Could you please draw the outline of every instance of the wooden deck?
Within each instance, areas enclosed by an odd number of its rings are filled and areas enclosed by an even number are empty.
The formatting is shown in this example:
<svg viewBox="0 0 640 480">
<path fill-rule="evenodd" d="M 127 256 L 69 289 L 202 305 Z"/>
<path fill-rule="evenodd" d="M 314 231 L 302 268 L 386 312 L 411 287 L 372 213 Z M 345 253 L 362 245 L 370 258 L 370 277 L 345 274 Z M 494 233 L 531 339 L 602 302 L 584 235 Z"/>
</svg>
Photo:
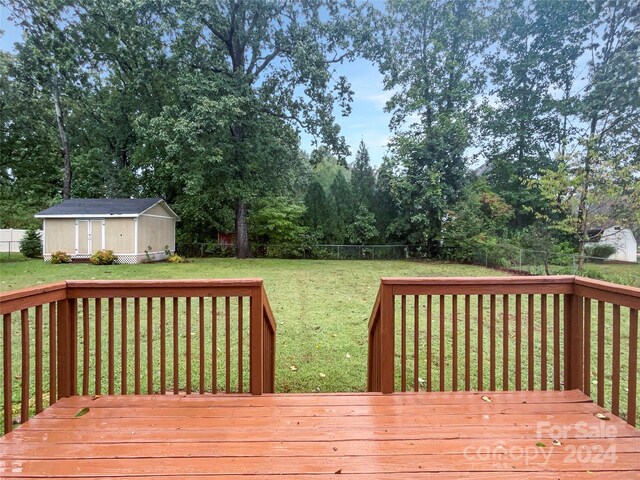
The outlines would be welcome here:
<svg viewBox="0 0 640 480">
<path fill-rule="evenodd" d="M 115 478 L 156 477 L 238 479 L 294 478 L 298 480 L 329 478 L 344 479 L 483 478 L 506 479 L 640 479 L 640 432 L 617 417 L 604 411 L 578 390 L 532 392 L 352 394 L 262 395 L 79 396 L 62 399 L 0 440 L 0 478 L 29 477 L 102 477 Z"/>
</svg>

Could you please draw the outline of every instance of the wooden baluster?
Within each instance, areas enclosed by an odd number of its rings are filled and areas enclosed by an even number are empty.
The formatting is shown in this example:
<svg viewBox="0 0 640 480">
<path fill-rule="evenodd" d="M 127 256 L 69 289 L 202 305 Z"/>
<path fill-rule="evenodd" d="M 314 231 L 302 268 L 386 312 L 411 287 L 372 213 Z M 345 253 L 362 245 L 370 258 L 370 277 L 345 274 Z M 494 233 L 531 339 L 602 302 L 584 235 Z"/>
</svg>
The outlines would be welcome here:
<svg viewBox="0 0 640 480">
<path fill-rule="evenodd" d="M 82 373 L 83 377 L 82 386 L 82 394 L 86 396 L 89 394 L 89 382 L 90 360 L 90 335 L 89 331 L 90 327 L 89 310 L 89 299 L 83 297 L 82 302 L 82 313 L 83 329 L 82 333 L 83 337 L 83 358 Z"/>
<path fill-rule="evenodd" d="M 153 373 L 154 372 L 153 365 L 153 298 L 148 296 L 146 309 L 147 311 L 147 394 L 153 394 L 153 380 L 154 382 Z"/>
<path fill-rule="evenodd" d="M 496 388 L 496 296 L 492 294 L 490 297 L 490 390 L 495 392 Z"/>
<path fill-rule="evenodd" d="M 638 394 L 637 385 L 638 357 L 638 310 L 631 308 L 629 315 L 629 360 L 628 383 L 628 387 L 627 422 L 633 427 L 637 427 L 637 421 L 636 414 Z"/>
<path fill-rule="evenodd" d="M 4 435 L 12 430 L 12 423 L 13 417 L 12 408 L 12 397 L 13 387 L 12 382 L 13 378 L 12 359 L 12 317 L 11 313 L 7 313 L 3 315 L 3 397 Z"/>
<path fill-rule="evenodd" d="M 121 298 L 121 368 L 121 395 L 127 395 L 127 323 L 128 325 L 127 316 L 127 298 Z"/>
<path fill-rule="evenodd" d="M 471 374 L 471 353 L 470 329 L 471 325 L 470 320 L 470 295 L 465 295 L 465 363 L 465 390 L 468 391 L 471 389 L 471 382 L 470 378 Z"/>
<path fill-rule="evenodd" d="M 439 333 L 440 337 L 439 345 L 440 377 L 440 391 L 445 391 L 445 379 L 446 375 L 445 366 L 445 334 L 446 336 L 445 327 L 445 295 L 440 295 L 439 301 L 440 325 L 440 329 Z"/>
<path fill-rule="evenodd" d="M 109 297 L 108 302 L 108 395 L 114 395 L 114 385 L 115 381 L 114 376 L 115 352 L 114 343 L 115 345 L 115 328 L 114 326 L 115 322 L 114 299 Z"/>
<path fill-rule="evenodd" d="M 134 300 L 134 368 L 134 395 L 140 395 L 141 371 L 140 363 L 141 355 L 141 345 L 140 322 L 140 298 L 136 297 Z"/>
<path fill-rule="evenodd" d="M 527 339 L 528 349 L 528 362 L 527 366 L 528 370 L 528 390 L 535 390 L 535 372 L 534 349 L 535 345 L 534 314 L 534 294 L 528 294 L 528 311 L 527 315 L 528 329 Z"/>
<path fill-rule="evenodd" d="M 57 331 L 56 329 L 57 356 L 56 360 L 57 368 L 57 400 L 73 395 L 72 390 L 72 357 L 73 359 L 72 348 L 73 343 L 72 336 L 73 329 L 72 326 L 72 312 L 73 302 L 69 299 L 65 300 L 61 300 L 56 303 L 56 311 L 57 315 L 56 322 Z"/>
<path fill-rule="evenodd" d="M 77 299 L 68 299 L 69 308 L 70 316 L 69 314 L 70 322 L 70 349 L 71 357 L 70 372 L 71 372 L 70 395 L 73 396 L 77 395 L 78 369 L 78 349 L 77 342 L 78 338 L 77 319 Z"/>
<path fill-rule="evenodd" d="M 36 318 L 35 319 L 36 324 L 35 335 L 35 359 L 36 363 L 35 370 L 35 408 L 36 414 L 40 413 L 43 409 L 43 404 L 42 400 L 43 394 L 42 376 L 43 352 L 43 328 L 42 324 L 43 318 L 43 305 L 37 305 L 35 309 Z"/>
<path fill-rule="evenodd" d="M 102 304 L 100 298 L 95 298 L 94 303 L 95 329 L 95 391 L 96 395 L 101 395 L 102 391 L 101 389 L 102 377 L 102 353 L 101 348 L 102 344 L 101 339 Z"/>
<path fill-rule="evenodd" d="M 420 384 L 419 383 L 419 296 L 415 294 L 414 299 L 414 369 L 414 391 L 419 391 Z"/>
<path fill-rule="evenodd" d="M 483 360 L 484 362 L 483 355 L 483 296 L 478 294 L 478 303 L 477 307 L 478 311 L 478 319 L 477 317 L 478 325 L 478 374 L 477 387 L 478 391 L 483 391 Z"/>
<path fill-rule="evenodd" d="M 177 297 L 173 297 L 173 309 L 172 313 L 173 317 L 173 390 L 174 394 L 179 394 L 179 321 L 178 314 L 179 316 L 178 301 L 179 299 Z"/>
<path fill-rule="evenodd" d="M 401 299 L 401 391 L 406 393 L 406 358 L 407 354 L 406 347 L 406 336 L 407 338 L 406 329 L 406 296 L 402 294 Z"/>
<path fill-rule="evenodd" d="M 249 385 L 250 392 L 254 395 L 259 395 L 266 391 L 270 390 L 272 371 L 268 320 L 264 300 L 264 291 L 262 286 L 252 288 L 249 300 L 249 368 L 250 372 Z"/>
<path fill-rule="evenodd" d="M 238 297 L 237 301 L 238 303 L 238 319 L 237 317 L 238 325 L 238 382 L 237 387 L 238 393 L 243 393 L 243 317 L 243 297 Z"/>
<path fill-rule="evenodd" d="M 502 365 L 503 363 L 502 386 L 504 391 L 509 390 L 509 295 L 504 294 L 502 298 L 503 312 L 503 354 Z"/>
<path fill-rule="evenodd" d="M 226 364 L 225 387 L 225 393 L 231 393 L 230 371 L 231 367 L 230 344 L 230 297 L 225 297 L 225 356 Z"/>
<path fill-rule="evenodd" d="M 204 297 L 199 297 L 199 368 L 199 393 L 204 395 L 205 391 L 205 329 L 204 312 L 205 306 Z"/>
<path fill-rule="evenodd" d="M 547 295 L 543 293 L 540 297 L 541 305 L 541 390 L 547 390 L 547 352 L 548 346 L 547 342 L 548 338 L 547 329 Z"/>
<path fill-rule="evenodd" d="M 186 393 L 191 395 L 192 379 L 192 356 L 191 339 L 192 335 L 191 320 L 191 297 L 185 297 L 186 309 L 186 376 Z"/>
<path fill-rule="evenodd" d="M 212 316 L 211 320 L 212 324 L 212 341 L 211 339 L 212 347 L 212 393 L 216 394 L 217 392 L 217 328 L 217 298 L 212 296 Z"/>
<path fill-rule="evenodd" d="M 584 354 L 583 352 L 584 360 L 584 378 L 583 382 L 584 386 L 583 392 L 588 396 L 591 395 L 590 389 L 591 379 L 591 340 L 590 336 L 591 330 L 591 299 L 585 299 L 584 312 Z"/>
<path fill-rule="evenodd" d="M 597 389 L 597 402 L 600 406 L 604 406 L 604 402 L 605 372 L 604 368 L 605 364 L 605 305 L 603 301 L 598 301 L 598 329 L 597 352 L 597 376 L 598 380 Z"/>
<path fill-rule="evenodd" d="M 458 327 L 458 306 L 457 295 L 452 295 L 452 390 L 457 392 L 458 388 L 457 382 L 458 372 L 458 337 L 457 333 Z"/>
<path fill-rule="evenodd" d="M 522 296 L 518 293 L 515 298 L 515 321 L 516 325 L 515 352 L 516 373 L 515 384 L 515 389 L 518 391 L 522 390 Z"/>
<path fill-rule="evenodd" d="M 21 409 L 20 422 L 23 423 L 28 420 L 29 408 L 29 397 L 30 375 L 30 366 L 29 362 L 30 358 L 29 351 L 29 313 L 28 309 L 23 309 L 21 312 L 21 337 L 22 341 L 21 348 L 21 365 L 22 369 L 21 374 Z"/>
<path fill-rule="evenodd" d="M 620 367 L 621 345 L 621 340 L 620 335 L 621 331 L 620 320 L 620 305 L 613 304 L 613 331 L 612 366 L 612 391 L 611 412 L 617 416 L 620 412 Z"/>
<path fill-rule="evenodd" d="M 560 390 L 560 360 L 561 356 L 560 347 L 560 298 L 559 294 L 553 294 L 553 342 L 554 346 L 553 351 L 554 379 L 553 377 L 554 385 L 554 390 Z"/>
<path fill-rule="evenodd" d="M 426 387 L 427 391 L 432 391 L 432 358 L 433 354 L 432 345 L 432 296 L 427 294 L 426 319 L 426 366 L 427 370 L 426 375 Z"/>
<path fill-rule="evenodd" d="M 57 359 L 56 338 L 57 324 L 56 319 L 57 311 L 55 302 L 51 302 L 49 305 L 49 405 L 55 404 L 57 397 Z"/>
<path fill-rule="evenodd" d="M 166 298 L 161 296 L 160 301 L 160 355 L 159 359 L 160 363 L 160 392 L 163 396 L 166 392 Z"/>
</svg>

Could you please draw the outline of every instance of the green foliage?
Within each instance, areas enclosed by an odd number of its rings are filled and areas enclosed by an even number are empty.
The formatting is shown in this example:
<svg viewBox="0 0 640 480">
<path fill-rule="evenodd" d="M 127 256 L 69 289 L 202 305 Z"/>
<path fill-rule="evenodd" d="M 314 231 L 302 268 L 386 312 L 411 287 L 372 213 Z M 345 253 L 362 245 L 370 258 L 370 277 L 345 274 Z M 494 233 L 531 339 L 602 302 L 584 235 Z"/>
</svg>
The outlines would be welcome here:
<svg viewBox="0 0 640 480">
<path fill-rule="evenodd" d="M 375 216 L 364 205 L 360 205 L 356 214 L 353 222 L 347 226 L 347 233 L 349 241 L 352 244 L 359 245 L 366 244 L 378 236 L 378 232 L 375 226 Z"/>
<path fill-rule="evenodd" d="M 34 229 L 30 229 L 25 232 L 23 237 L 20 242 L 19 247 L 20 251 L 25 257 L 30 258 L 38 258 L 42 257 L 42 240 L 39 233 Z"/>
<path fill-rule="evenodd" d="M 305 207 L 286 198 L 280 197 L 264 200 L 250 218 L 250 229 L 253 235 L 262 243 L 268 244 L 267 251 L 267 257 L 301 257 L 309 241 L 307 227 L 302 225 L 302 218 L 305 212 Z"/>
<path fill-rule="evenodd" d="M 116 262 L 118 257 L 114 254 L 113 250 L 109 250 L 105 249 L 106 250 L 99 250 L 94 253 L 90 258 L 90 262 L 95 265 L 111 265 Z"/>
<path fill-rule="evenodd" d="M 613 245 L 603 244 L 593 244 L 585 246 L 585 254 L 590 257 L 605 259 L 616 253 L 616 249 Z"/>
<path fill-rule="evenodd" d="M 359 148 L 357 152 L 355 161 L 351 169 L 351 187 L 354 205 L 362 205 L 371 212 L 373 206 L 373 197 L 375 189 L 375 176 L 372 168 L 370 164 L 370 157 L 364 141 L 361 141 Z"/>
<path fill-rule="evenodd" d="M 65 252 L 63 251 L 57 251 L 53 253 L 52 252 L 50 263 L 52 264 L 71 263 L 72 261 L 71 257 Z"/>
<path fill-rule="evenodd" d="M 477 254 L 481 251 L 493 250 L 494 246 L 505 232 L 506 226 L 513 216 L 513 210 L 501 197 L 488 189 L 485 182 L 481 180 L 471 184 L 464 190 L 462 198 L 448 214 L 444 226 L 443 244 L 445 257 L 456 261 L 474 261 Z M 502 260 L 499 264 L 505 264 Z"/>
</svg>

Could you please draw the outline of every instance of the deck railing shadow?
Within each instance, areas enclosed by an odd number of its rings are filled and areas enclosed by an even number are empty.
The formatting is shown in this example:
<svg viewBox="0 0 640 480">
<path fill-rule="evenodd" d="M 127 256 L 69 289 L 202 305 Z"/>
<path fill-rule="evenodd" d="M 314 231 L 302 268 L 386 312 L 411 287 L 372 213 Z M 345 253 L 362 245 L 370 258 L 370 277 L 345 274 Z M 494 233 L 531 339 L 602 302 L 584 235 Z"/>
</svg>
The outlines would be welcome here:
<svg viewBox="0 0 640 480">
<path fill-rule="evenodd" d="M 22 423 L 59 399 L 73 395 L 184 393 L 248 392 L 254 394 L 274 392 L 276 325 L 262 281 L 257 278 L 220 280 L 69 281 L 0 294 L 0 314 L 2 318 L 3 372 L 3 432 L 10 432 L 14 423 Z M 20 415 L 13 416 L 13 396 L 20 391 Z"/>
<path fill-rule="evenodd" d="M 369 323 L 368 390 L 389 393 L 396 391 L 516 390 L 579 389 L 635 427 L 638 416 L 638 312 L 640 308 L 640 289 L 572 276 L 537 277 L 431 278 L 383 278 Z"/>
</svg>

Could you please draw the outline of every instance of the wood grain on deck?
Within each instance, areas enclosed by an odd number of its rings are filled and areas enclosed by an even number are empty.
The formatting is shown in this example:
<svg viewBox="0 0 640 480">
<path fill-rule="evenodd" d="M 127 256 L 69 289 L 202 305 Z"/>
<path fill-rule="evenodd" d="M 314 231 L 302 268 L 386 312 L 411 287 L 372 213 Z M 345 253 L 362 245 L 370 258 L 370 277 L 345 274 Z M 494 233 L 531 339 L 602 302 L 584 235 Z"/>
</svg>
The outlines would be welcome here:
<svg viewBox="0 0 640 480">
<path fill-rule="evenodd" d="M 128 478 L 153 477 L 237 479 L 245 477 L 255 480 L 291 477 L 300 480 L 328 478 L 359 480 L 370 479 L 494 478 L 499 479 L 640 479 L 640 432 L 604 410 L 579 391 L 526 392 L 367 394 L 250 395 L 193 395 L 72 397 L 61 400 L 0 440 L 0 478 L 49 477 L 83 477 Z M 74 416 L 86 407 L 90 410 L 84 416 Z M 608 420 L 596 417 L 603 412 Z"/>
</svg>

